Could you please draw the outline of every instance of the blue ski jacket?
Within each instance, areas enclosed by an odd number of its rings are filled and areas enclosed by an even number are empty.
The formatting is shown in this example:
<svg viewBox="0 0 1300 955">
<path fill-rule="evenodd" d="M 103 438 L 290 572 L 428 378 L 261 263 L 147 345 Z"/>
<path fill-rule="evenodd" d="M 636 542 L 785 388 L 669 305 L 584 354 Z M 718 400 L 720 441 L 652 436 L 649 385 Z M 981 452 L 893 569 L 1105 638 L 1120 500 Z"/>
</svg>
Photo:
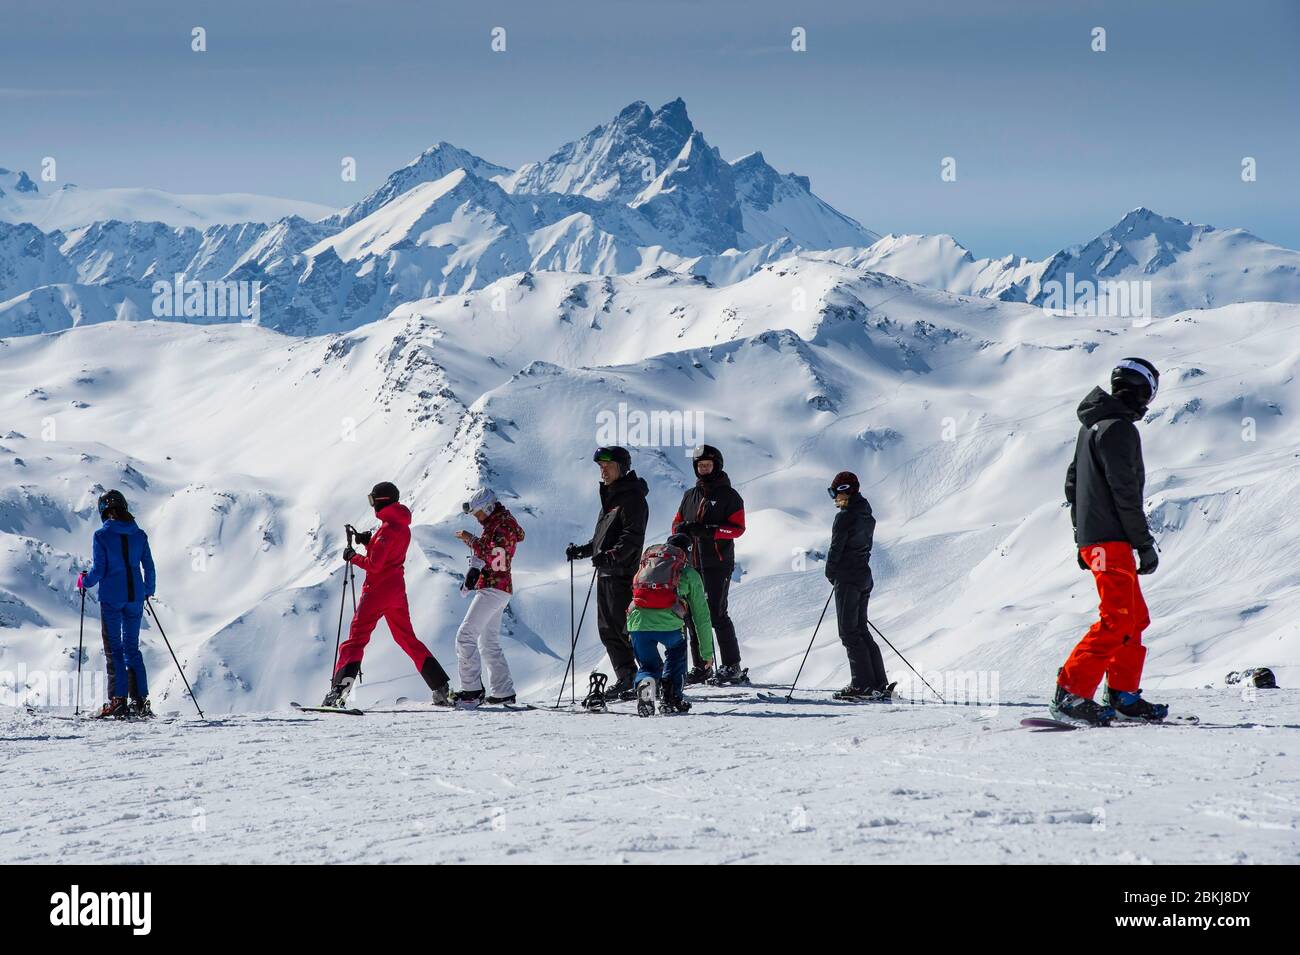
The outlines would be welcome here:
<svg viewBox="0 0 1300 955">
<path fill-rule="evenodd" d="M 100 603 L 117 604 L 141 602 L 154 595 L 156 582 L 155 567 L 150 550 L 147 535 L 132 521 L 122 521 L 109 519 L 95 532 L 93 542 L 94 561 L 92 569 L 85 577 L 84 586 L 88 589 L 98 584 Z"/>
</svg>

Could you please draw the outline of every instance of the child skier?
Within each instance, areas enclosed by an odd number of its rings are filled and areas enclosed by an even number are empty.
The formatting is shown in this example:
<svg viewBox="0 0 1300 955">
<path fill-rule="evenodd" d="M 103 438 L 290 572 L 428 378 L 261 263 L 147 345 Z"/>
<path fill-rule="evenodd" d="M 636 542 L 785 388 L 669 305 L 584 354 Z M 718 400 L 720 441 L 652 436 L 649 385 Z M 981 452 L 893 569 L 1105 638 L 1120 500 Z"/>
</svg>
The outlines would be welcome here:
<svg viewBox="0 0 1300 955">
<path fill-rule="evenodd" d="M 688 614 L 698 636 L 703 664 L 711 665 L 713 657 L 712 624 L 702 576 L 690 563 L 691 536 L 679 533 L 669 537 L 665 545 L 652 546 L 646 550 L 633 581 L 633 598 L 627 613 L 627 625 L 639 665 L 636 680 L 638 715 L 646 717 L 654 715 L 656 691 L 661 690 L 660 713 L 686 713 L 691 705 L 683 696 L 687 649 L 682 627 Z M 659 644 L 665 647 L 666 663 L 660 657 Z"/>
<path fill-rule="evenodd" d="M 1099 620 L 1085 633 L 1058 674 L 1058 685 L 1050 709 L 1055 718 L 1105 726 L 1114 719 L 1157 722 L 1166 717 L 1168 705 L 1150 703 L 1141 698 L 1140 680 L 1146 651 L 1140 637 L 1151 621 L 1137 577 L 1155 572 L 1158 556 L 1143 507 L 1145 473 L 1140 437 L 1134 422 L 1141 419 L 1157 393 L 1159 375 L 1153 364 L 1141 358 L 1125 358 L 1111 372 L 1111 394 L 1096 386 L 1078 406 L 1079 429 L 1075 452 L 1067 471 L 1065 495 L 1070 507 L 1080 568 L 1093 572 L 1100 598 Z M 1104 706 L 1092 698 L 1104 674 L 1108 682 Z"/>
<path fill-rule="evenodd" d="M 137 526 L 123 494 L 117 490 L 109 490 L 97 499 L 102 525 L 93 536 L 93 565 L 89 573 L 79 573 L 77 586 L 82 591 L 98 585 L 102 639 L 105 650 L 109 699 L 98 714 L 100 718 L 151 718 L 153 714 L 149 703 L 146 672 L 139 646 L 139 637 L 145 601 L 155 593 L 156 573 L 146 533 Z"/>
<path fill-rule="evenodd" d="M 411 512 L 399 502 L 399 491 L 390 481 L 374 485 L 368 499 L 382 525 L 376 531 L 355 534 L 356 541 L 367 548 L 366 555 L 360 555 L 350 545 L 344 549 L 344 560 L 366 572 L 359 602 L 346 640 L 341 646 L 331 688 L 321 706 L 343 708 L 360 669 L 365 648 L 380 618 L 386 619 L 394 639 L 413 661 L 431 691 L 434 704 L 446 705 L 450 703 L 448 676 L 428 648 L 415 637 L 411 622 L 404 578 L 404 562 L 410 541 Z"/>
<path fill-rule="evenodd" d="M 833 586 L 840 638 L 847 652 L 850 666 L 850 684 L 834 694 L 834 698 L 848 701 L 887 702 L 892 699 L 895 683 L 888 683 L 881 653 L 871 635 L 868 619 L 868 601 L 873 588 L 873 579 L 869 563 L 876 522 L 869 503 L 861 493 L 858 478 L 851 472 L 843 471 L 836 475 L 827 491 L 839 510 L 833 524 L 831 542 L 825 566 L 825 575 Z"/>
<path fill-rule="evenodd" d="M 464 585 L 473 595 L 469 608 L 456 636 L 456 643 L 461 689 L 454 697 L 457 707 L 476 707 L 485 699 L 481 671 L 485 664 L 492 688 L 486 702 L 493 704 L 516 702 L 516 695 L 508 665 L 500 645 L 500 631 L 503 614 L 512 594 L 511 564 L 518 544 L 524 540 L 524 532 L 513 516 L 488 488 L 479 489 L 462 507 L 482 525 L 482 533 L 477 537 L 463 530 L 455 535 L 471 549 L 473 565 Z"/>
</svg>

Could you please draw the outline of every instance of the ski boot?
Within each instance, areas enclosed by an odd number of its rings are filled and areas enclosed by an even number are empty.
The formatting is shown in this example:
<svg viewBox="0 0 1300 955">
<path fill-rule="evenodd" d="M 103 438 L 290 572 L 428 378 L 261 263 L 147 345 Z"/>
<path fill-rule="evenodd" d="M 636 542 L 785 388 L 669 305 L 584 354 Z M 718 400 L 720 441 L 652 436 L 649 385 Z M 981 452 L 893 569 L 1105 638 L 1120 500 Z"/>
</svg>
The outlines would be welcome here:
<svg viewBox="0 0 1300 955">
<path fill-rule="evenodd" d="M 851 684 L 832 694 L 832 698 L 836 700 L 856 702 L 868 701 L 871 697 L 872 691 L 867 689 L 857 687 Z"/>
<path fill-rule="evenodd" d="M 659 682 L 647 676 L 636 685 L 637 695 L 637 715 L 644 718 L 655 715 L 655 700 L 657 691 L 659 687 Z"/>
<path fill-rule="evenodd" d="M 343 709 L 347 708 L 347 700 L 354 682 L 354 677 L 346 676 L 340 678 L 331 688 L 321 703 L 321 707 Z"/>
<path fill-rule="evenodd" d="M 608 707 L 605 692 L 605 687 L 609 678 L 604 674 L 594 670 L 590 675 L 588 693 L 582 702 L 582 707 L 592 712 L 606 712 Z"/>
<path fill-rule="evenodd" d="M 127 697 L 111 697 L 103 706 L 99 712 L 92 718 L 101 719 L 125 719 L 129 713 Z"/>
<path fill-rule="evenodd" d="M 659 711 L 661 715 L 686 714 L 691 708 L 691 703 L 685 699 L 679 688 L 665 685 L 664 698 L 660 705 Z"/>
<path fill-rule="evenodd" d="M 606 688 L 604 694 L 607 701 L 633 700 L 637 698 L 637 690 L 634 680 L 635 674 L 624 677 L 619 677 L 615 684 Z"/>
<path fill-rule="evenodd" d="M 719 686 L 745 684 L 749 683 L 747 667 L 742 669 L 738 664 L 731 666 L 723 666 L 718 669 L 715 676 L 707 681 L 709 684 Z"/>
<path fill-rule="evenodd" d="M 1108 688 L 1105 697 L 1107 703 L 1114 711 L 1116 721 L 1139 722 L 1161 722 L 1168 716 L 1168 704 L 1153 704 L 1141 698 L 1141 688 L 1133 692 L 1118 691 Z"/>
<path fill-rule="evenodd" d="M 155 715 L 147 698 L 130 698 L 128 705 L 128 718 L 136 720 L 149 720 L 154 719 Z"/>
<path fill-rule="evenodd" d="M 1058 685 L 1052 702 L 1048 707 L 1053 718 L 1065 722 L 1080 722 L 1095 726 L 1109 726 L 1116 714 L 1110 706 L 1101 706 L 1094 701 L 1068 692 L 1064 687 Z"/>
<path fill-rule="evenodd" d="M 431 694 L 431 701 L 434 706 L 451 707 L 453 704 L 452 694 L 448 685 L 444 685 L 432 689 Z"/>
<path fill-rule="evenodd" d="M 512 693 L 504 696 L 490 696 L 486 697 L 486 702 L 493 705 L 502 704 L 515 704 L 517 700 L 516 694 Z"/>
<path fill-rule="evenodd" d="M 462 690 L 454 694 L 453 698 L 455 708 L 465 710 L 478 708 L 484 702 L 484 691 L 481 687 L 476 690 Z"/>
<path fill-rule="evenodd" d="M 705 683 L 709 681 L 713 674 L 711 665 L 703 664 L 690 669 L 685 676 L 685 685 L 697 685 Z"/>
<path fill-rule="evenodd" d="M 871 702 L 886 703 L 893 703 L 895 698 L 894 691 L 896 686 L 896 682 L 889 683 L 883 688 L 872 690 L 869 698 Z"/>
</svg>

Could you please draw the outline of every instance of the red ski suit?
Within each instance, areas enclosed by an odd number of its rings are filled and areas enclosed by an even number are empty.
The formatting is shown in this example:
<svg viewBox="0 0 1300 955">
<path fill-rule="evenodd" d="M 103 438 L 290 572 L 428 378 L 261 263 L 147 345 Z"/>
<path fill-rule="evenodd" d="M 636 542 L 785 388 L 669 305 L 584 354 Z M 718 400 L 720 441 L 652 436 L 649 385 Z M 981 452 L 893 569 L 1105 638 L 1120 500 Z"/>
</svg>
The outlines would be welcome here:
<svg viewBox="0 0 1300 955">
<path fill-rule="evenodd" d="M 1058 679 L 1059 684 L 1069 692 L 1091 700 L 1104 674 L 1110 689 L 1117 691 L 1137 692 L 1147 651 L 1141 642 L 1142 633 L 1150 624 L 1150 616 L 1139 585 L 1133 550 L 1127 540 L 1087 545 L 1079 549 L 1080 556 L 1093 572 L 1100 597 L 1099 619 L 1087 632 L 1070 655 Z"/>
<path fill-rule="evenodd" d="M 366 572 L 360 598 L 346 641 L 340 647 L 335 680 L 342 676 L 355 676 L 367 645 L 380 618 L 385 618 L 394 639 L 422 672 L 433 655 L 415 635 L 411 623 L 404 579 L 404 562 L 410 541 L 411 512 L 402 504 L 393 502 L 375 513 L 382 523 L 372 536 L 365 555 L 355 554 L 350 562 Z"/>
</svg>

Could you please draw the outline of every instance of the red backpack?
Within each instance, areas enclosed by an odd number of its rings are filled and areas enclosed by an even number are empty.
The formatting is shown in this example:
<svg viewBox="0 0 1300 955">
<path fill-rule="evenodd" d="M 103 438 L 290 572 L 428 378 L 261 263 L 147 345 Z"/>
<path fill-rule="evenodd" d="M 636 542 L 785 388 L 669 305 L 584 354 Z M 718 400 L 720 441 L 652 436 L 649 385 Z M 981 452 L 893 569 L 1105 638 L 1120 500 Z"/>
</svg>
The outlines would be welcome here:
<svg viewBox="0 0 1300 955">
<path fill-rule="evenodd" d="M 678 594 L 678 586 L 687 562 L 687 555 L 682 549 L 666 544 L 657 544 L 645 549 L 633 581 L 633 606 L 646 609 L 671 609 L 679 616 L 686 617 L 686 609 Z"/>
</svg>

